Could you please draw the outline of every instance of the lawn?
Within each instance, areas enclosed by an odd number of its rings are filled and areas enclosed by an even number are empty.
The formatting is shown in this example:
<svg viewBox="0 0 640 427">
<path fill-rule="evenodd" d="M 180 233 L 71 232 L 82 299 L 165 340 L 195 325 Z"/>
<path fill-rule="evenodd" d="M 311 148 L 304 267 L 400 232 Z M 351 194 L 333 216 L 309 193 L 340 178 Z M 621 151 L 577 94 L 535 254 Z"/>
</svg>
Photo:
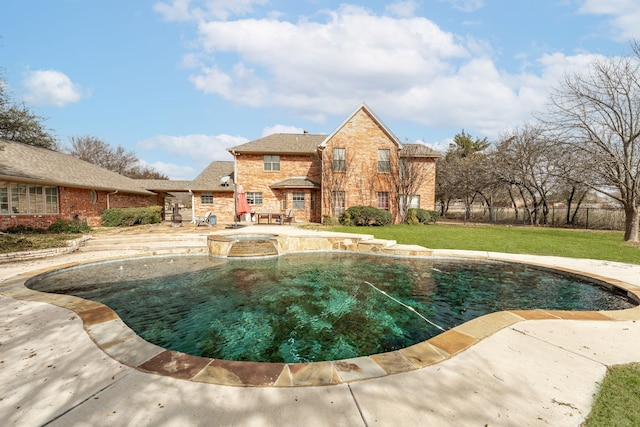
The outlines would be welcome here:
<svg viewBox="0 0 640 427">
<path fill-rule="evenodd" d="M 396 225 L 381 227 L 351 227 L 339 226 L 329 227 L 332 231 L 369 234 L 381 239 L 394 240 L 400 244 L 415 244 L 434 249 L 451 249 L 561 256 L 579 258 L 599 259 L 640 264 L 640 245 L 623 242 L 623 232 L 564 229 L 540 227 L 524 227 L 444 225 L 436 224 L 434 225 Z"/>
</svg>

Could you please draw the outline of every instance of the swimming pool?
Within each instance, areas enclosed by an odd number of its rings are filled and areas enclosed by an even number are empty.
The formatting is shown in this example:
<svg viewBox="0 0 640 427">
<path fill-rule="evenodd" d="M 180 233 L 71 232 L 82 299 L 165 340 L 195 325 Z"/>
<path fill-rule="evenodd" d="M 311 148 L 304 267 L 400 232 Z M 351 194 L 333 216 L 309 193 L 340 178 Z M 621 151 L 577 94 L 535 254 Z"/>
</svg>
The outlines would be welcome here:
<svg viewBox="0 0 640 427">
<path fill-rule="evenodd" d="M 41 291 L 71 294 L 108 304 L 140 336 L 162 347 L 190 354 L 220 359 L 296 363 L 342 359 L 390 351 L 423 341 L 457 325 L 490 312 L 513 309 L 610 310 L 629 308 L 636 305 L 626 297 L 606 289 L 594 281 L 522 264 L 468 260 L 392 258 L 358 254 L 315 253 L 290 255 L 268 259 L 230 260 L 207 257 L 156 257 L 91 264 L 54 272 L 30 282 L 29 287 Z"/>
</svg>

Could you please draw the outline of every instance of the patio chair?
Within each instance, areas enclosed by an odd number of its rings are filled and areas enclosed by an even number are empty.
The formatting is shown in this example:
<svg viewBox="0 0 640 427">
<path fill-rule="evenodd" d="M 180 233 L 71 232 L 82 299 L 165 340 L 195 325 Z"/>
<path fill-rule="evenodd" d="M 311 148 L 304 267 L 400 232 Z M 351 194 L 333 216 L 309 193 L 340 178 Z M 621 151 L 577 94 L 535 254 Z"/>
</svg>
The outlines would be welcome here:
<svg viewBox="0 0 640 427">
<path fill-rule="evenodd" d="M 283 224 L 287 222 L 290 224 L 293 222 L 294 218 L 293 209 L 287 209 L 285 213 L 281 218 L 281 224 Z"/>
<path fill-rule="evenodd" d="M 204 225 L 211 226 L 211 224 L 209 221 L 209 219 L 212 213 L 211 211 L 207 211 L 204 216 L 200 217 L 194 217 L 194 221 L 196 226 Z"/>
</svg>

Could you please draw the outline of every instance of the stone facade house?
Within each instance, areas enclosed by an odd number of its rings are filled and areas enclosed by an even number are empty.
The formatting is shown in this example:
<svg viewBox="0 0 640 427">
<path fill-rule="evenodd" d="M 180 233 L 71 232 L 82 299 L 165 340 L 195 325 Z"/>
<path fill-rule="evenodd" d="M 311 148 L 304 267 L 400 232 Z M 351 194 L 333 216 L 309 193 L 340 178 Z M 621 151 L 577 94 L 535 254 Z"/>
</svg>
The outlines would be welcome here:
<svg viewBox="0 0 640 427">
<path fill-rule="evenodd" d="M 92 227 L 101 225 L 100 213 L 106 208 L 127 207 L 144 207 L 157 205 L 164 206 L 164 193 L 155 193 L 144 188 L 139 181 L 131 179 L 62 153 L 16 142 L 0 140 L 0 230 L 18 226 L 28 226 L 38 228 L 46 228 L 59 219 L 86 221 Z"/>
<path fill-rule="evenodd" d="M 235 164 L 228 165 L 226 170 L 220 170 L 217 162 L 212 163 L 194 182 L 199 182 L 194 187 L 194 214 L 200 216 L 207 210 L 213 210 L 220 221 L 234 221 L 233 187 L 221 189 L 218 183 L 224 176 L 231 176 L 242 186 L 254 214 L 269 212 L 284 212 L 291 209 L 297 222 L 321 222 L 326 215 L 335 218 L 349 206 L 366 205 L 388 210 L 398 223 L 409 207 L 433 209 L 435 201 L 435 161 L 440 155 L 422 144 L 402 144 L 366 104 L 362 104 L 332 134 L 275 134 L 233 147 L 228 150 L 234 157 Z M 211 195 L 206 206 L 202 202 L 205 192 Z"/>
</svg>

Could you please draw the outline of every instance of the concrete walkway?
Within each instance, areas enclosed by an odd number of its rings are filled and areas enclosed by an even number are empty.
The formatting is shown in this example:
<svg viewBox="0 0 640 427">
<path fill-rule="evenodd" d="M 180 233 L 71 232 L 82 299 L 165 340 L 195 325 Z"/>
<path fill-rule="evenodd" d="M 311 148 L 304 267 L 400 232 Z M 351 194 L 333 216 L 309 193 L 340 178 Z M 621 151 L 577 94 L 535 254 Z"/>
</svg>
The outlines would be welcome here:
<svg viewBox="0 0 640 427">
<path fill-rule="evenodd" d="M 637 308 L 620 312 L 613 321 L 551 319 L 522 321 L 501 329 L 451 358 L 418 370 L 361 381 L 321 387 L 234 387 L 188 381 L 142 372 L 114 360 L 92 341 L 77 313 L 43 302 L 19 299 L 21 289 L 13 285 L 15 278 L 78 262 L 151 253 L 184 252 L 205 252 L 207 234 L 225 229 L 186 226 L 179 229 L 152 227 L 129 232 L 99 233 L 79 251 L 47 258 L 0 263 L 0 424 L 8 426 L 96 426 L 100 425 L 129 426 L 283 426 L 578 426 L 589 413 L 593 393 L 609 365 L 640 361 L 640 315 Z M 579 271 L 619 281 L 631 290 L 640 289 L 640 266 L 610 262 L 562 258 L 455 251 L 436 251 L 436 255 L 480 256 L 530 262 Z M 315 232 L 287 226 L 265 226 L 268 232 L 311 234 Z M 254 225 L 250 232 L 265 232 Z"/>
</svg>

